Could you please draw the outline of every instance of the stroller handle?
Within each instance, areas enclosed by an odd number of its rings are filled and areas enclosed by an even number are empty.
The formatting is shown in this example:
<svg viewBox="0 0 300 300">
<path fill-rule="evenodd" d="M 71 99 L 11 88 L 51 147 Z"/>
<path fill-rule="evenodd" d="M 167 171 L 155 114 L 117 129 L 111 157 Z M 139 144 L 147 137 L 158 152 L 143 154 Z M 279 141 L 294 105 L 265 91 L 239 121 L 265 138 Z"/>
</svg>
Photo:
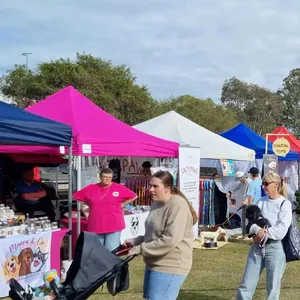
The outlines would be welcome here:
<svg viewBox="0 0 300 300">
<path fill-rule="evenodd" d="M 137 255 L 130 255 L 126 257 L 123 261 L 124 264 L 126 264 L 133 260 Z"/>
</svg>

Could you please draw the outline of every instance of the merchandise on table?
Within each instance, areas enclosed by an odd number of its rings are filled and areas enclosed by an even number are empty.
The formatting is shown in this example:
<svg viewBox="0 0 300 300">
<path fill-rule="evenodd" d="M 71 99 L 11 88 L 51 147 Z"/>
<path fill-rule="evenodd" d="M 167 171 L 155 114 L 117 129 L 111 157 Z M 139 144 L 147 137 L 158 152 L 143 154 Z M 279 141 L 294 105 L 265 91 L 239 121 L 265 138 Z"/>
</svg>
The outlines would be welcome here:
<svg viewBox="0 0 300 300">
<path fill-rule="evenodd" d="M 28 214 L 27 214 L 25 219 L 25 223 L 21 225 L 18 219 L 1 219 L 0 234 L 0 238 L 3 238 L 11 236 L 20 235 L 25 235 L 38 233 L 47 231 L 58 230 L 58 223 L 56 222 L 52 222 L 47 218 L 49 217 L 32 218 L 30 219 Z"/>
<path fill-rule="evenodd" d="M 138 206 L 133 206 L 129 204 L 125 207 L 123 214 L 124 212 L 124 216 L 125 215 L 140 214 L 146 212 L 150 210 L 150 206 L 142 206 L 136 205 Z"/>
<path fill-rule="evenodd" d="M 15 217 L 14 211 L 7 206 L 5 208 L 4 204 L 0 204 L 0 217 L 1 223 L 5 221 L 5 220 L 9 220 L 7 221 L 14 219 Z"/>
</svg>

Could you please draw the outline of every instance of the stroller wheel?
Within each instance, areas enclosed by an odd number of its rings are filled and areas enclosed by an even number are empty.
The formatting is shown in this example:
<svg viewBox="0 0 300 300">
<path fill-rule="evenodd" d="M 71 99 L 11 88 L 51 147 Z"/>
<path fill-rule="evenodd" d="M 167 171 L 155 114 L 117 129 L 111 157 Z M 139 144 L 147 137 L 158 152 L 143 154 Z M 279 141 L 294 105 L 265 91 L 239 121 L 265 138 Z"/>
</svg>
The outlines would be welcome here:
<svg viewBox="0 0 300 300">
<path fill-rule="evenodd" d="M 32 295 L 26 293 L 22 286 L 14 279 L 10 279 L 9 282 L 10 289 L 9 293 L 9 297 L 14 300 L 23 300 L 32 299 Z"/>
<path fill-rule="evenodd" d="M 107 288 L 109 292 L 112 296 L 115 296 L 117 293 L 117 278 L 118 280 L 117 276 L 107 282 Z"/>
</svg>

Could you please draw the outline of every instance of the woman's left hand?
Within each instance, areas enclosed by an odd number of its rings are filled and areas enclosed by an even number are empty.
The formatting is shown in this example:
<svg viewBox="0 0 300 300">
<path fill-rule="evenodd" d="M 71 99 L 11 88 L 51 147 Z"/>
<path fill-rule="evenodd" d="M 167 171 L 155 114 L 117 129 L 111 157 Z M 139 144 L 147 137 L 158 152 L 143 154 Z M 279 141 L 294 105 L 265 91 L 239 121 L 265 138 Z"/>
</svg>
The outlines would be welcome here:
<svg viewBox="0 0 300 300">
<path fill-rule="evenodd" d="M 135 247 L 133 247 L 128 251 L 128 255 L 136 255 L 136 251 Z"/>
<path fill-rule="evenodd" d="M 261 241 L 263 237 L 267 230 L 262 228 L 263 229 L 260 229 L 254 238 L 254 242 L 255 244 L 259 244 Z"/>
</svg>

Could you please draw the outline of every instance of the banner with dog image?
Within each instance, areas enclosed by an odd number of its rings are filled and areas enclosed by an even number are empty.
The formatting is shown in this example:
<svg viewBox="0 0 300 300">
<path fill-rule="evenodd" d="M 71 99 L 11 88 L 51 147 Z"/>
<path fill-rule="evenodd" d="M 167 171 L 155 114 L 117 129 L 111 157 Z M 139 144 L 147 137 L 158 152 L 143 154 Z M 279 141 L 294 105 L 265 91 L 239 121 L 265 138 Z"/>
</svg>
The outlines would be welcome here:
<svg viewBox="0 0 300 300">
<path fill-rule="evenodd" d="M 26 235 L 12 236 L 1 240 L 0 249 L 1 276 L 0 287 L 0 297 L 4 297 L 8 296 L 9 290 L 8 281 L 12 278 L 16 279 L 26 290 L 28 284 L 32 287 L 36 287 L 43 284 L 43 273 L 50 270 L 50 266 L 51 232 L 44 232 L 42 233 L 38 233 L 34 235 Z"/>
</svg>

